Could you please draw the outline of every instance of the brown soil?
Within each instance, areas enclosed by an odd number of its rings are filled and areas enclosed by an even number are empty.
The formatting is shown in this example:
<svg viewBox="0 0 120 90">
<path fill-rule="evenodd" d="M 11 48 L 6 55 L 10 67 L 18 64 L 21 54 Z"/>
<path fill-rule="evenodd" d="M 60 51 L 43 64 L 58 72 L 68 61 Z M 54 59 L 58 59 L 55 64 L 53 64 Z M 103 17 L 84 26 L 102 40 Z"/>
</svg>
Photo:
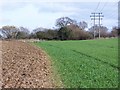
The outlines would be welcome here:
<svg viewBox="0 0 120 90">
<path fill-rule="evenodd" d="M 40 49 L 28 43 L 19 41 L 2 41 L 2 74 L 2 88 L 51 88 L 55 87 L 53 77 L 52 79 L 51 63 L 48 59 L 45 53 Z"/>
</svg>

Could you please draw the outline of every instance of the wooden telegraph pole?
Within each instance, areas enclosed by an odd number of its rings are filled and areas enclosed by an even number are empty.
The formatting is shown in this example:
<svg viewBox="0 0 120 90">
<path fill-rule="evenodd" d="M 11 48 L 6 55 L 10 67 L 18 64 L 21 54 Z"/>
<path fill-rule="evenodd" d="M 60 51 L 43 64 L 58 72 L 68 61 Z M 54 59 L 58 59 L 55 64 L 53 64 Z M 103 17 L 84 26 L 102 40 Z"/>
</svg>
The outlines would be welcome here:
<svg viewBox="0 0 120 90">
<path fill-rule="evenodd" d="M 93 14 L 89 16 L 91 17 L 91 21 L 92 19 L 94 23 L 94 29 L 93 27 L 94 31 L 94 40 L 95 38 L 95 25 L 97 25 L 96 22 L 98 20 L 99 31 L 98 29 L 99 37 L 100 39 L 100 33 L 101 21 L 104 16 L 103 17 L 102 13 L 94 13 L 96 12 L 90 14 Z"/>
</svg>

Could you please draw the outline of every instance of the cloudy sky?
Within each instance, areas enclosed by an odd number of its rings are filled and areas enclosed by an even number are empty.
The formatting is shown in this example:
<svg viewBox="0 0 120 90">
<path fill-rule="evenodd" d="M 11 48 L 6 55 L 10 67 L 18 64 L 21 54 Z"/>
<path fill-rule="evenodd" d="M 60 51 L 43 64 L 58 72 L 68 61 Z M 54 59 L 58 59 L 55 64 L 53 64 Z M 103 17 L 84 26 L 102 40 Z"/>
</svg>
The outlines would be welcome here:
<svg viewBox="0 0 120 90">
<path fill-rule="evenodd" d="M 70 17 L 70 18 L 75 20 L 78 22 L 82 21 L 86 21 L 90 28 L 93 24 L 93 20 L 92 22 L 90 16 L 92 12 L 102 12 L 104 16 L 102 21 L 102 25 L 108 27 L 110 30 L 113 26 L 117 26 L 118 9 L 117 2 L 120 0 L 71 0 L 67 1 L 63 0 L 1 0 L 0 5 L 0 27 L 4 26 L 5 25 L 14 25 L 18 27 L 21 26 L 25 27 L 31 30 L 32 30 L 39 27 L 47 28 L 51 28 L 55 27 L 55 23 L 56 19 L 57 19 L 64 16 Z"/>
</svg>

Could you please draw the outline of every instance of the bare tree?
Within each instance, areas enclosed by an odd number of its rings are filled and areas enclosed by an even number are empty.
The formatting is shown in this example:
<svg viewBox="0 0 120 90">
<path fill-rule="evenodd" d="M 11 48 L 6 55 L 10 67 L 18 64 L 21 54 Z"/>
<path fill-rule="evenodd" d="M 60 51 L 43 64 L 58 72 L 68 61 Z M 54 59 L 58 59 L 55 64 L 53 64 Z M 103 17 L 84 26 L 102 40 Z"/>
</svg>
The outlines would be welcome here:
<svg viewBox="0 0 120 90">
<path fill-rule="evenodd" d="M 3 26 L 0 30 L 4 37 L 8 38 L 6 39 L 16 38 L 16 37 L 18 33 L 19 29 L 14 26 Z"/>
<path fill-rule="evenodd" d="M 20 26 L 19 31 L 17 35 L 17 38 L 20 39 L 24 39 L 29 37 L 30 32 L 27 28 L 23 27 L 21 27 Z"/>
<path fill-rule="evenodd" d="M 71 24 L 76 24 L 76 21 L 71 19 L 68 17 L 60 17 L 62 18 L 58 18 L 56 21 L 56 26 L 60 28 L 63 27 L 64 27 Z"/>
<path fill-rule="evenodd" d="M 33 33 L 36 33 L 40 31 L 44 31 L 48 29 L 41 27 L 39 27 L 35 29 L 34 28 Z"/>
<path fill-rule="evenodd" d="M 88 27 L 88 26 L 87 22 L 83 21 L 81 22 L 79 22 L 78 25 L 80 28 L 84 30 L 84 29 Z"/>
<path fill-rule="evenodd" d="M 96 25 L 97 26 L 91 26 L 93 27 L 89 28 L 89 32 L 92 34 L 94 34 L 94 29 L 95 31 L 95 36 L 98 37 L 99 35 L 99 28 L 100 30 L 101 37 L 107 37 L 108 35 L 108 28 L 104 26 L 100 26 L 100 27 Z"/>
</svg>

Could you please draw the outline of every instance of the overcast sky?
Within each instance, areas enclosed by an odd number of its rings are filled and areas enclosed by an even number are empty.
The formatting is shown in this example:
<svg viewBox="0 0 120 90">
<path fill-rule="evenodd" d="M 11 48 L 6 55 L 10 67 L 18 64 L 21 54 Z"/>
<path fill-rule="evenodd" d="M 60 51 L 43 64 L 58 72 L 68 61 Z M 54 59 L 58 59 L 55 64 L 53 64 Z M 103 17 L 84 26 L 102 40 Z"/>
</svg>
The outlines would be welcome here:
<svg viewBox="0 0 120 90">
<path fill-rule="evenodd" d="M 67 1 L 63 0 L 26 0 L 1 0 L 0 7 L 0 27 L 4 26 L 5 25 L 14 25 L 18 27 L 21 26 L 25 27 L 31 30 L 32 30 L 39 27 L 47 28 L 51 28 L 55 27 L 55 23 L 56 19 L 57 19 L 64 16 L 70 17 L 70 18 L 75 20 L 78 22 L 82 21 L 86 21 L 90 28 L 93 24 L 93 20 L 92 22 L 89 15 L 93 12 L 102 12 L 104 16 L 102 21 L 102 25 L 108 27 L 110 30 L 113 26 L 117 26 L 118 8 L 118 4 L 116 3 L 120 0 L 84 0 L 84 3 L 83 0 L 71 0 Z"/>
</svg>

